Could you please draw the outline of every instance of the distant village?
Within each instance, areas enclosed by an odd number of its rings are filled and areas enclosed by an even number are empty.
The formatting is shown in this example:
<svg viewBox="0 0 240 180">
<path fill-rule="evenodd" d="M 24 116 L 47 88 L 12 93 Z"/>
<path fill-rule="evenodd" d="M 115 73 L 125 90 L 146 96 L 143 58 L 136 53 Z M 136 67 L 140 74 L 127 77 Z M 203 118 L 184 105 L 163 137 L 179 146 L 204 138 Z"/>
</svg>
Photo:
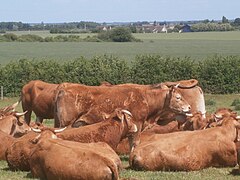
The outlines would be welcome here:
<svg viewBox="0 0 240 180">
<path fill-rule="evenodd" d="M 38 30 L 50 30 L 51 33 L 96 33 L 100 31 L 107 31 L 113 28 L 118 27 L 125 27 L 129 28 L 134 33 L 169 33 L 176 32 L 180 33 L 185 32 L 189 32 L 212 31 L 226 31 L 239 30 L 240 24 L 240 17 L 233 20 L 228 20 L 224 15 L 221 20 L 211 20 L 211 21 L 207 19 L 203 20 L 191 21 L 173 21 L 169 22 L 165 21 L 161 22 L 156 21 L 150 22 L 151 21 L 133 22 L 122 22 L 104 23 L 90 22 L 86 21 L 61 23 L 43 23 L 45 22 L 37 23 L 33 23 L 11 22 L 0 22 L 0 33 L 3 33 L 7 31 L 15 31 Z"/>
</svg>

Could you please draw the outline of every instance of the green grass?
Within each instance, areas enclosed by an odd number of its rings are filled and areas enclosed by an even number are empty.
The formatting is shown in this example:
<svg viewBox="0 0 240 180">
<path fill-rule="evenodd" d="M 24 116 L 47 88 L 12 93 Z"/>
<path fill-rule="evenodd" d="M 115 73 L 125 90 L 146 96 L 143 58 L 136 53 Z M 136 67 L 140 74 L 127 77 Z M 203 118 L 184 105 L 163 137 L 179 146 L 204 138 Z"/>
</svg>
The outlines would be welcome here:
<svg viewBox="0 0 240 180">
<path fill-rule="evenodd" d="M 232 180 L 240 178 L 240 172 L 237 176 L 232 174 L 233 169 L 237 170 L 237 167 L 233 168 L 209 168 L 198 171 L 188 172 L 165 172 L 159 171 L 155 172 L 143 171 L 136 171 L 125 168 L 120 174 L 120 177 L 125 178 L 134 178 L 142 180 L 161 180 L 159 179 L 167 180 L 171 180 L 180 179 L 184 180 L 188 179 L 201 180 L 210 180 L 214 179 L 223 180 Z M 233 108 L 231 105 L 235 98 L 236 100 L 240 95 L 217 95 L 205 94 L 205 100 L 211 99 L 216 103 L 212 106 L 206 106 L 208 112 L 214 112 L 218 108 L 222 107 Z M 6 161 L 0 161 L 0 180 L 10 180 L 31 179 L 31 174 L 28 172 L 13 172 L 9 171 Z M 18 97 L 14 98 L 5 98 L 4 100 L 0 100 L 0 108 L 10 105 L 18 101 Z M 123 156 L 121 157 L 123 164 L 123 166 L 126 167 L 128 166 L 128 156 Z M 47 125 L 52 126 L 53 124 L 53 120 L 46 120 L 43 122 Z M 17 106 L 17 110 L 21 112 L 21 105 Z M 32 119 L 36 119 L 34 115 L 32 115 Z M 240 114 L 240 111 L 237 112 Z"/>
<path fill-rule="evenodd" d="M 180 57 L 189 56 L 194 59 L 199 60 L 203 59 L 209 56 L 212 56 L 216 54 L 223 55 L 240 55 L 240 31 L 236 31 L 232 32 L 214 32 L 192 33 L 186 33 L 178 34 L 180 33 L 162 34 L 133 34 L 138 38 L 144 41 L 142 42 L 116 43 L 117 42 L 50 42 L 46 43 L 34 42 L 0 42 L 0 63 L 5 64 L 12 60 L 18 60 L 22 58 L 29 58 L 40 59 L 44 58 L 57 60 L 62 62 L 65 61 L 83 56 L 90 58 L 96 55 L 111 54 L 127 60 L 133 60 L 137 54 L 158 54 L 166 56 Z M 51 34 L 45 31 L 41 32 L 38 31 L 30 33 L 41 35 L 42 37 L 51 36 L 56 36 L 56 34 Z M 83 38 L 93 34 L 77 34 Z M 29 33 L 27 32 L 13 32 L 19 34 Z"/>
</svg>

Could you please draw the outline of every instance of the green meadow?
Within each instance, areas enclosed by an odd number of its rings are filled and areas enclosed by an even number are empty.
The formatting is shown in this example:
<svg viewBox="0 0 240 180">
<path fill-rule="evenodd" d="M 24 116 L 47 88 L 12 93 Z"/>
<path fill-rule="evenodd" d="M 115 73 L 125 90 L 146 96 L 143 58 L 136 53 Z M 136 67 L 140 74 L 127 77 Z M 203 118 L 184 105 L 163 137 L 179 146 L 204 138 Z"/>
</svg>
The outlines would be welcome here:
<svg viewBox="0 0 240 180">
<path fill-rule="evenodd" d="M 188 56 L 195 60 L 201 60 L 209 56 L 217 55 L 240 55 L 240 31 L 234 31 L 232 32 L 211 32 L 189 33 L 171 33 L 167 34 L 161 33 L 155 34 L 151 33 L 141 34 L 132 34 L 137 38 L 142 40 L 142 42 L 129 42 L 125 43 L 107 42 L 0 42 L 0 63 L 3 65 L 11 61 L 18 60 L 23 58 L 32 59 L 50 59 L 60 61 L 62 62 L 70 60 L 83 56 L 90 58 L 94 56 L 106 54 L 117 56 L 128 61 L 130 61 L 134 59 L 136 55 L 151 54 L 157 54 L 165 56 L 180 57 Z M 51 36 L 56 36 L 56 34 L 51 34 L 47 31 L 25 31 L 21 32 L 12 32 L 18 35 L 27 34 L 29 33 L 34 34 L 44 37 Z M 92 36 L 97 34 L 76 34 L 83 38 L 87 36 Z M 68 34 L 59 34 L 63 36 Z"/>
</svg>

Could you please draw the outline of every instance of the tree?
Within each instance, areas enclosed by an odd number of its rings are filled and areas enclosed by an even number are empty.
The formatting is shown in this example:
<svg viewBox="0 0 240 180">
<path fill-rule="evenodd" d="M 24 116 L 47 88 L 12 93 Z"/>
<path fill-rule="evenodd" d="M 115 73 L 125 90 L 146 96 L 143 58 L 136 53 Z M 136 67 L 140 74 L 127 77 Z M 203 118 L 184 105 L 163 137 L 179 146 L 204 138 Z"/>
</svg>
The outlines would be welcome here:
<svg viewBox="0 0 240 180">
<path fill-rule="evenodd" d="M 234 26 L 240 26 L 240 18 L 236 18 L 233 23 Z"/>
<path fill-rule="evenodd" d="M 223 24 L 228 23 L 229 23 L 228 19 L 224 16 L 222 18 L 222 22 Z"/>
<path fill-rule="evenodd" d="M 110 39 L 115 42 L 129 42 L 133 40 L 134 38 L 131 33 L 130 29 L 128 28 L 120 27 L 116 27 L 118 28 L 113 29 L 110 34 Z"/>
</svg>

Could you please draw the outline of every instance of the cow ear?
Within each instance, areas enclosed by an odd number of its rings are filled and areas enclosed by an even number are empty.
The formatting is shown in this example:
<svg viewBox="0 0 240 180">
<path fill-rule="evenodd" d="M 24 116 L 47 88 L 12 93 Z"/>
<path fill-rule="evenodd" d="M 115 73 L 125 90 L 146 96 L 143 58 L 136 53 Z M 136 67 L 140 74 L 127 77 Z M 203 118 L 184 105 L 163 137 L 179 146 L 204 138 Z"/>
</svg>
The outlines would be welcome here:
<svg viewBox="0 0 240 180">
<path fill-rule="evenodd" d="M 240 129 L 240 122 L 239 122 L 235 120 L 234 119 L 234 124 L 236 128 Z"/>
<path fill-rule="evenodd" d="M 32 144 L 37 144 L 40 138 L 41 134 L 40 134 L 34 138 L 29 140 Z"/>
<path fill-rule="evenodd" d="M 124 114 L 120 109 L 116 109 L 115 112 L 119 120 L 121 120 L 122 123 L 124 119 Z"/>
<path fill-rule="evenodd" d="M 132 114 L 128 111 L 126 110 L 122 110 L 122 111 L 124 115 L 124 117 L 126 121 L 128 127 L 129 133 L 134 133 L 138 131 L 137 125 L 133 122 L 133 118 Z"/>
</svg>

